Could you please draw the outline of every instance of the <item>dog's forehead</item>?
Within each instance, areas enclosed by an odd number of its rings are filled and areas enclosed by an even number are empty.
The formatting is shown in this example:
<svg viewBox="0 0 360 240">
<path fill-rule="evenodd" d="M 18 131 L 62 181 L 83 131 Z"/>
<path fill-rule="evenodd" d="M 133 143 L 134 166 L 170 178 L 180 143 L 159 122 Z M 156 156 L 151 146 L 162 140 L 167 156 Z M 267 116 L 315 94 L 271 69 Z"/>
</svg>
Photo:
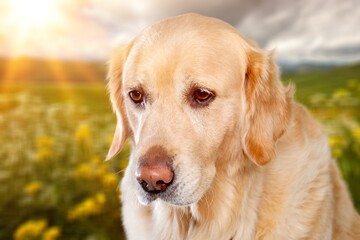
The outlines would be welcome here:
<svg viewBox="0 0 360 240">
<path fill-rule="evenodd" d="M 211 85 L 224 78 L 229 79 L 235 75 L 239 78 L 245 73 L 246 55 L 246 44 L 236 31 L 223 22 L 206 18 L 204 19 L 196 16 L 192 19 L 173 19 L 169 21 L 159 23 L 147 29 L 135 40 L 125 65 L 124 74 L 124 85 L 133 85 L 146 84 L 154 86 L 161 85 L 162 89 L 167 85 L 172 86 L 175 82 L 188 83 L 196 79 L 197 83 L 212 87 Z"/>
</svg>

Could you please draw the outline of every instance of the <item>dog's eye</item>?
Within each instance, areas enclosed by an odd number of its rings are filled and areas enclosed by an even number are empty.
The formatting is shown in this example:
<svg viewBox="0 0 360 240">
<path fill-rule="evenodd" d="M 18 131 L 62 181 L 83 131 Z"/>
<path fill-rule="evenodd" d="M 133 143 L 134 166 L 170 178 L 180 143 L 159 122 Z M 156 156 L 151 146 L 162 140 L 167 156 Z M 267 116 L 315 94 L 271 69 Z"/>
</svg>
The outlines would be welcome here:
<svg viewBox="0 0 360 240">
<path fill-rule="evenodd" d="M 193 91 L 193 101 L 197 103 L 198 105 L 202 105 L 203 106 L 208 104 L 215 96 L 216 95 L 212 92 L 206 89 L 202 88 L 198 88 Z"/>
<path fill-rule="evenodd" d="M 133 102 L 137 104 L 141 104 L 144 100 L 144 95 L 142 91 L 140 90 L 133 90 L 129 92 L 129 96 Z"/>
</svg>

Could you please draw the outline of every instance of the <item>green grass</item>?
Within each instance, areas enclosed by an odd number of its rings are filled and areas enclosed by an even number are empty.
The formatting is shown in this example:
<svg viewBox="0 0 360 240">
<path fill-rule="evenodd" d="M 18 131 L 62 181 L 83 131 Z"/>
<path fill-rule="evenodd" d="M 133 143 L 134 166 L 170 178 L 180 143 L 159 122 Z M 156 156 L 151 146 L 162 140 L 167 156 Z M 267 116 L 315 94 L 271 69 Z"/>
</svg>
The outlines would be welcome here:
<svg viewBox="0 0 360 240">
<path fill-rule="evenodd" d="M 112 110 L 106 89 L 105 80 L 104 83 L 88 84 L 72 84 L 68 86 L 61 86 L 53 83 L 51 84 L 35 84 L 17 85 L 9 87 L 5 89 L 0 89 L 0 94 L 3 93 L 9 94 L 10 93 L 14 94 L 24 92 L 28 94 L 39 98 L 46 103 L 50 104 L 63 103 L 68 103 L 73 104 L 77 106 L 84 106 L 90 111 L 94 113 L 99 113 L 99 114 L 112 112 Z"/>
<path fill-rule="evenodd" d="M 61 87 L 54 85 L 30 85 L 22 86 L 18 84 L 12 88 L 8 86 L 0 90 L 0 127 L 1 131 L 0 140 L 0 239 L 14 239 L 17 232 L 19 239 L 39 239 L 52 229 L 57 229 L 61 231 L 60 239 L 122 239 L 123 233 L 120 217 L 120 207 L 118 185 L 127 162 L 128 152 L 127 150 L 111 161 L 104 161 L 115 127 L 116 120 L 107 97 L 104 85 L 99 84 L 88 86 L 76 84 L 71 86 Z M 39 230 L 39 222 L 47 224 L 45 228 Z"/>
<path fill-rule="evenodd" d="M 309 102 L 309 98 L 313 95 L 319 93 L 325 94 L 328 98 L 336 89 L 342 88 L 346 86 L 348 80 L 355 79 L 360 79 L 360 64 L 355 64 L 355 65 L 339 67 L 334 68 L 326 70 L 321 70 L 309 72 L 291 73 L 284 73 L 282 76 L 282 80 L 286 83 L 291 82 L 296 85 L 296 98 L 301 102 L 308 104 Z"/>
</svg>

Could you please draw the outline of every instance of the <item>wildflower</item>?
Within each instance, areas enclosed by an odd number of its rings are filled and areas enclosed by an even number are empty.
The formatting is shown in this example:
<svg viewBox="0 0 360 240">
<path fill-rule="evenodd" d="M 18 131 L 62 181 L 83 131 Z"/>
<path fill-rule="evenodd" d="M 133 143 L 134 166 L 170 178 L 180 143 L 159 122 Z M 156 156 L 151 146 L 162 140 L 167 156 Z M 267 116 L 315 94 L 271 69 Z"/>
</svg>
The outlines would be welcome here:
<svg viewBox="0 0 360 240">
<path fill-rule="evenodd" d="M 85 200 L 77 205 L 72 209 L 68 212 L 68 219 L 72 220 L 80 218 L 85 217 L 92 215 L 94 215 L 100 212 L 99 208 L 97 207 L 95 202 L 93 199 L 89 198 Z"/>
<path fill-rule="evenodd" d="M 26 222 L 17 228 L 14 235 L 14 239 L 17 240 L 29 239 L 39 237 L 45 229 L 47 225 L 47 222 L 44 220 L 36 220 L 34 221 L 30 221 Z"/>
<path fill-rule="evenodd" d="M 74 176 L 77 178 L 93 178 L 103 179 L 104 175 L 105 177 L 108 172 L 108 168 L 107 165 L 101 162 L 99 162 L 95 159 L 96 158 L 92 159 L 90 163 L 83 163 L 79 165 L 78 166 L 74 171 Z"/>
<path fill-rule="evenodd" d="M 359 149 L 360 143 L 360 126 L 356 126 L 358 127 L 354 127 L 351 132 L 352 136 L 354 139 L 354 143 L 352 147 L 355 152 L 356 152 L 359 157 L 360 155 L 360 147 Z"/>
<path fill-rule="evenodd" d="M 106 201 L 106 197 L 104 193 L 98 193 L 95 195 L 95 199 L 98 203 L 103 205 Z"/>
<path fill-rule="evenodd" d="M 107 165 L 103 164 L 101 164 L 101 165 L 97 167 L 96 172 L 97 173 L 95 173 L 97 177 L 101 178 L 107 174 L 108 170 L 108 169 Z"/>
<path fill-rule="evenodd" d="M 352 135 L 356 141 L 357 140 L 360 144 L 360 127 L 356 127 L 352 129 Z"/>
<path fill-rule="evenodd" d="M 86 199 L 82 202 L 81 202 L 68 211 L 68 218 L 69 220 L 73 220 L 83 218 L 101 213 L 103 207 L 106 201 L 106 196 L 102 193 L 98 193 L 93 197 L 91 197 Z"/>
<path fill-rule="evenodd" d="M 60 236 L 61 232 L 59 227 L 54 226 L 49 228 L 44 232 L 43 237 L 42 239 L 45 240 L 55 240 Z"/>
<path fill-rule="evenodd" d="M 85 142 L 89 140 L 90 138 L 90 129 L 89 125 L 85 124 L 81 124 L 77 129 L 75 133 L 75 139 L 80 142 Z"/>
<path fill-rule="evenodd" d="M 332 153 L 334 157 L 340 157 L 342 155 L 343 151 L 343 150 L 347 145 L 347 143 L 345 139 L 341 136 L 337 135 L 332 135 L 334 136 L 330 136 L 328 140 L 330 146 L 332 150 Z"/>
<path fill-rule="evenodd" d="M 47 149 L 52 147 L 54 143 L 54 142 L 53 138 L 43 135 L 45 136 L 42 136 L 36 139 L 36 146 L 40 149 L 46 148 Z"/>
<path fill-rule="evenodd" d="M 25 189 L 25 192 L 29 195 L 33 195 L 37 193 L 42 189 L 43 185 L 41 182 L 37 181 L 32 181 L 34 182 L 30 182 L 27 186 L 26 184 L 24 191 Z"/>
<path fill-rule="evenodd" d="M 345 140 L 342 136 L 338 135 L 333 135 L 331 136 L 330 136 L 328 140 L 330 145 L 330 146 L 334 147 L 335 146 L 344 146 L 346 145 L 346 141 Z"/>
<path fill-rule="evenodd" d="M 53 153 L 51 149 L 45 148 L 40 148 L 36 154 L 36 159 L 41 160 L 39 161 L 46 160 L 50 159 L 53 155 Z"/>
<path fill-rule="evenodd" d="M 333 95 L 335 99 L 344 99 L 350 96 L 350 92 L 348 90 L 341 88 L 339 89 L 337 89 L 334 93 Z"/>
<path fill-rule="evenodd" d="M 36 155 L 36 159 L 41 161 L 50 159 L 53 155 L 52 147 L 54 143 L 54 142 L 53 138 L 45 135 L 41 136 L 36 139 L 37 152 Z"/>
<path fill-rule="evenodd" d="M 116 187 L 118 181 L 116 176 L 110 173 L 105 174 L 102 178 L 102 181 L 103 185 L 111 188 Z"/>
<path fill-rule="evenodd" d="M 84 164 L 80 164 L 74 171 L 74 176 L 78 178 L 89 178 L 93 175 L 93 171 L 90 165 L 88 164 L 82 163 Z"/>
</svg>

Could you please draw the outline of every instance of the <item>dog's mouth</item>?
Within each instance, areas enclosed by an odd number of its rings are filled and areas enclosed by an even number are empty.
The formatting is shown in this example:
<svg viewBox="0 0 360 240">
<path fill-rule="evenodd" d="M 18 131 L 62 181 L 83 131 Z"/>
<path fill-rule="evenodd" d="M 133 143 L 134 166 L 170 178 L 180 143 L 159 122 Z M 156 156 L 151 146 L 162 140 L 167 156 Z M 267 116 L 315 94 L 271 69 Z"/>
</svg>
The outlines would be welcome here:
<svg viewBox="0 0 360 240">
<path fill-rule="evenodd" d="M 151 191 L 147 191 L 139 184 L 137 191 L 137 196 L 140 203 L 144 205 L 148 205 L 152 203 L 152 202 L 156 200 L 160 200 L 167 203 L 171 205 L 180 206 L 185 206 L 189 205 L 198 201 L 200 199 L 193 197 L 197 194 L 194 195 L 186 196 L 183 195 L 187 195 L 182 192 L 183 187 L 181 186 L 183 185 L 178 182 L 174 181 L 171 185 L 169 185 L 165 191 L 155 190 Z"/>
<path fill-rule="evenodd" d="M 177 205 L 181 206 L 183 205 L 187 205 L 187 204 L 180 200 L 179 195 L 178 197 L 177 191 L 179 184 L 175 182 L 171 182 L 173 183 L 167 187 L 166 190 L 160 190 L 145 186 L 145 183 L 139 185 L 138 190 L 138 197 L 140 202 L 145 205 L 149 205 L 152 202 L 158 199 L 173 205 Z"/>
</svg>

